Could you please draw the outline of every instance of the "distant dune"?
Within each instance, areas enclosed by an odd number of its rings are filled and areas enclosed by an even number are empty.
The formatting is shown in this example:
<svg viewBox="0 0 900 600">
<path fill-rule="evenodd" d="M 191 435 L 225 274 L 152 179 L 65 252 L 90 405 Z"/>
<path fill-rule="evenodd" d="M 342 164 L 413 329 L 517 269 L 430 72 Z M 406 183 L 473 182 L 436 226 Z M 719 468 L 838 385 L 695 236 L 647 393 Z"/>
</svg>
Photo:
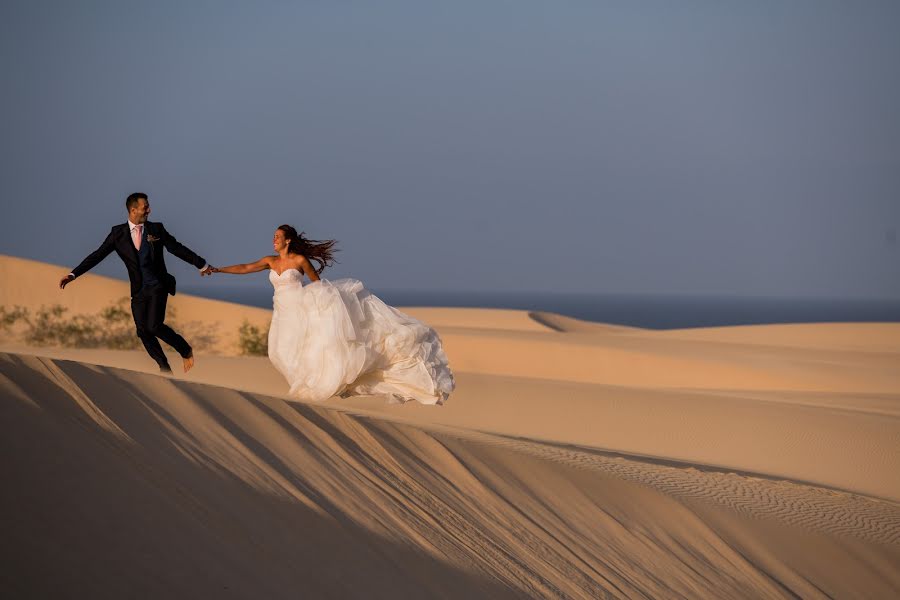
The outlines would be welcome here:
<svg viewBox="0 0 900 600">
<path fill-rule="evenodd" d="M 178 294 L 178 319 L 220 325 L 220 346 L 197 356 L 197 366 L 187 376 L 161 377 L 143 351 L 32 347 L 10 338 L 0 344 L 0 450 L 4 458 L 4 513 L 10 516 L 2 540 L 4 597 L 494 597 L 886 598 L 900 595 L 900 324 L 802 324 L 662 331 L 589 323 L 550 313 L 487 309 L 403 308 L 440 331 L 459 386 L 445 406 L 389 405 L 380 397 L 334 398 L 316 407 L 286 399 L 286 385 L 265 357 L 235 357 L 235 337 L 223 334 L 245 318 L 265 328 L 269 311 Z M 88 275 L 61 293 L 55 285 L 65 268 L 0 256 L 0 306 L 62 303 L 79 312 L 95 312 L 127 290 L 121 281 Z"/>
</svg>

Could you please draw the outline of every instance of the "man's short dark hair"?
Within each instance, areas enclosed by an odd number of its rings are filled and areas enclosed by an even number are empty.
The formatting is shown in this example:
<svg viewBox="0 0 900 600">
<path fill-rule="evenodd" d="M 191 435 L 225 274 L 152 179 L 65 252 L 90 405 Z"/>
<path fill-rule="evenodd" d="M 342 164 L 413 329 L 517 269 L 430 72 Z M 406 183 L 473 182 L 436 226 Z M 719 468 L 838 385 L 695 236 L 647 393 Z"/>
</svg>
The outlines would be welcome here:
<svg viewBox="0 0 900 600">
<path fill-rule="evenodd" d="M 148 196 L 143 193 L 131 193 L 127 198 L 125 203 L 127 210 L 130 210 L 138 205 L 141 199 L 148 200 Z"/>
</svg>

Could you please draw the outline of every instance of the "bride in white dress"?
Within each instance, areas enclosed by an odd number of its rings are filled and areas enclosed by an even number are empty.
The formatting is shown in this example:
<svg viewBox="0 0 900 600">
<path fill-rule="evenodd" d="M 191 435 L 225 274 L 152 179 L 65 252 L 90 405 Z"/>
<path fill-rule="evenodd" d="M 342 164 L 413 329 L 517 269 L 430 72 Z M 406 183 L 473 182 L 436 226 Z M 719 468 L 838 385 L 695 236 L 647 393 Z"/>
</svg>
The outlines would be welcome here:
<svg viewBox="0 0 900 600">
<path fill-rule="evenodd" d="M 288 380 L 291 396 L 308 401 L 322 401 L 336 395 L 386 394 L 391 402 L 417 401 L 424 404 L 442 404 L 456 386 L 439 335 L 430 327 L 386 304 L 369 291 L 356 279 L 321 280 L 319 274 L 332 262 L 333 240 L 321 242 L 308 239 L 289 225 L 282 225 L 274 233 L 273 246 L 277 255 L 264 257 L 255 262 L 211 269 L 218 273 L 245 274 L 270 269 L 269 278 L 274 288 L 273 313 L 268 340 L 268 355 L 275 368 Z M 303 285 L 303 274 L 311 282 Z"/>
</svg>

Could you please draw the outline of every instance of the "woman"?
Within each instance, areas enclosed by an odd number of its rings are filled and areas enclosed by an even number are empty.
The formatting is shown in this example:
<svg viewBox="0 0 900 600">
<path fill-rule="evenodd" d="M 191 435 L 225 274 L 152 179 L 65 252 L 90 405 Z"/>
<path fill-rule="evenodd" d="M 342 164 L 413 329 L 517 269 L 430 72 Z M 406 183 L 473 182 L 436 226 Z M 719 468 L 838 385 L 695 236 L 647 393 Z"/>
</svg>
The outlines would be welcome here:
<svg viewBox="0 0 900 600">
<path fill-rule="evenodd" d="M 454 380 L 438 334 L 421 322 L 385 304 L 355 279 L 324 280 L 318 277 L 333 260 L 334 239 L 321 242 L 308 239 L 289 225 L 281 225 L 274 233 L 273 246 L 277 255 L 264 257 L 255 262 L 211 269 L 219 273 L 244 274 L 270 269 L 269 278 L 274 287 L 273 314 L 268 340 L 268 355 L 275 367 L 288 380 L 291 395 L 307 401 L 323 401 L 335 395 L 388 394 L 392 402 L 416 400 L 424 404 L 442 404 L 454 388 Z M 311 283 L 303 285 L 303 275 L 307 276 Z"/>
</svg>

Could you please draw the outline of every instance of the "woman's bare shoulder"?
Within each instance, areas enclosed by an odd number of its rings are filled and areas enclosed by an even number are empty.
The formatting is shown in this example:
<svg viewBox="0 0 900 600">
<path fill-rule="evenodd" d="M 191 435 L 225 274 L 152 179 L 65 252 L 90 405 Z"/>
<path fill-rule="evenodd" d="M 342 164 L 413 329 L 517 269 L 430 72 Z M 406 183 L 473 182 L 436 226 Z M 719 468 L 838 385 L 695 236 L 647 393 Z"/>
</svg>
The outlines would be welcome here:
<svg viewBox="0 0 900 600">
<path fill-rule="evenodd" d="M 272 269 L 275 264 L 275 260 L 278 258 L 277 256 L 267 255 L 258 260 L 255 264 L 267 268 Z"/>
</svg>

